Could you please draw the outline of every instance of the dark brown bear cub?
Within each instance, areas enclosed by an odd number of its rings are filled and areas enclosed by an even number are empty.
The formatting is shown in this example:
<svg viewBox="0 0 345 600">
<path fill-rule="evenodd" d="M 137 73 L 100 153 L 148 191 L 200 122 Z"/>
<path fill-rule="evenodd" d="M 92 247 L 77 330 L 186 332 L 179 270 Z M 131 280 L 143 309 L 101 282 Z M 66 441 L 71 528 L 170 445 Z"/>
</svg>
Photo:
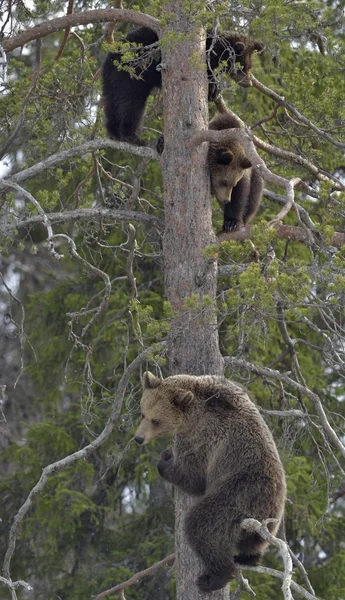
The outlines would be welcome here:
<svg viewBox="0 0 345 600">
<path fill-rule="evenodd" d="M 258 210 L 262 198 L 263 188 L 263 180 L 256 170 L 252 166 L 241 144 L 235 140 L 223 143 L 209 143 L 208 161 L 211 183 L 211 192 L 216 198 L 224 213 L 223 231 L 229 231 L 235 230 L 248 223 Z M 222 130 L 241 127 L 240 121 L 234 116 L 226 113 L 218 115 L 212 119 L 209 125 L 209 130 Z"/>
<path fill-rule="evenodd" d="M 160 434 L 176 433 L 175 447 L 164 451 L 157 466 L 161 476 L 190 495 L 198 497 L 186 516 L 185 526 L 186 536 L 191 547 L 202 559 L 205 568 L 196 581 L 200 589 L 209 592 L 222 588 L 234 577 L 235 563 L 255 565 L 259 563 L 263 551 L 267 544 L 256 534 L 247 532 L 241 528 L 241 522 L 248 517 L 261 521 L 272 518 L 278 520 L 268 525 L 272 533 L 276 533 L 284 510 L 285 492 L 285 478 L 283 468 L 272 435 L 258 410 L 242 387 L 221 377 L 178 375 L 161 380 L 147 371 L 143 377 L 143 394 L 141 402 L 142 419 L 134 438 L 138 444 L 145 444 Z"/>
<path fill-rule="evenodd" d="M 144 145 L 139 136 L 146 103 L 148 97 L 154 88 L 160 88 L 162 84 L 161 73 L 159 66 L 161 61 L 157 43 L 159 37 L 152 29 L 145 27 L 140 27 L 129 32 L 126 37 L 126 41 L 130 42 L 133 57 L 130 61 L 122 60 L 122 52 L 109 53 L 103 65 L 103 92 L 106 120 L 106 126 L 110 137 L 141 145 Z M 235 33 L 227 33 L 214 37 L 208 32 L 206 42 L 206 58 L 209 87 L 209 99 L 214 99 L 218 92 L 217 73 L 219 69 L 223 70 L 240 85 L 245 87 L 251 85 L 249 76 L 252 65 L 252 56 L 255 51 L 262 52 L 265 46 L 257 41 L 245 36 Z"/>
</svg>

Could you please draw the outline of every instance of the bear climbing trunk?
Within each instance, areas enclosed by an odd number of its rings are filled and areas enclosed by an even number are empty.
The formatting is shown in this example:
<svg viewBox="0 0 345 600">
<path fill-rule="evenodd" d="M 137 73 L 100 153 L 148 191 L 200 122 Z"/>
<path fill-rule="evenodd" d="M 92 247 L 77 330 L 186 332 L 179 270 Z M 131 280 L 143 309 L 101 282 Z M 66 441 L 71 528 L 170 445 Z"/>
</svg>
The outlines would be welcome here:
<svg viewBox="0 0 345 600">
<path fill-rule="evenodd" d="M 164 13 L 169 16 L 169 22 L 162 35 L 169 35 L 168 40 L 176 39 L 162 48 L 164 129 L 164 151 L 162 157 L 165 215 L 165 231 L 163 239 L 163 247 L 166 296 L 173 306 L 176 315 L 172 324 L 169 352 L 171 374 L 184 373 L 197 375 L 208 374 L 223 374 L 223 361 L 219 350 L 216 315 L 217 263 L 204 258 L 205 246 L 215 242 L 215 236 L 212 228 L 209 174 L 206 167 L 207 145 L 203 144 L 195 148 L 189 145 L 190 139 L 200 130 L 208 127 L 207 82 L 205 63 L 205 33 L 193 20 L 192 10 L 184 7 L 184 2 L 166 2 L 164 6 Z M 175 546 L 177 562 L 177 600 L 227 600 L 229 596 L 228 587 L 211 594 L 200 593 L 196 585 L 196 580 L 202 569 L 199 561 L 188 545 L 183 527 L 186 512 L 193 502 L 192 498 L 175 488 Z"/>
</svg>

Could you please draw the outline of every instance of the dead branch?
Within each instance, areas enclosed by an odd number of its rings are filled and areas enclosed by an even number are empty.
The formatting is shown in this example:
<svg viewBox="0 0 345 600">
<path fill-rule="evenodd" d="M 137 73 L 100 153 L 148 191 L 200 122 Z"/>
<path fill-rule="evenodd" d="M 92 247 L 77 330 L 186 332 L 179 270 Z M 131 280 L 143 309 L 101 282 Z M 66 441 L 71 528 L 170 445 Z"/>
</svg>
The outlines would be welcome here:
<svg viewBox="0 0 345 600">
<path fill-rule="evenodd" d="M 240 368 L 264 377 L 277 380 L 287 385 L 300 392 L 300 394 L 308 397 L 312 402 L 320 420 L 321 425 L 326 437 L 332 446 L 338 449 L 341 454 L 345 457 L 345 446 L 335 433 L 328 420 L 320 399 L 318 395 L 313 392 L 305 385 L 299 383 L 287 375 L 276 370 L 270 368 L 252 364 L 247 361 L 230 356 L 226 356 L 224 360 L 225 365 Z"/>
<path fill-rule="evenodd" d="M 156 30 L 159 26 L 159 20 L 151 16 L 141 12 L 127 9 L 100 9 L 80 12 L 68 15 L 48 21 L 46 21 L 32 28 L 25 30 L 18 35 L 7 39 L 2 42 L 3 47 L 8 53 L 18 47 L 23 46 L 29 42 L 67 28 L 93 23 L 119 21 L 130 22 L 140 26 L 144 26 Z"/>
<path fill-rule="evenodd" d="M 17 183 L 36 176 L 43 171 L 45 171 L 66 160 L 94 152 L 103 148 L 109 148 L 113 150 L 120 150 L 123 152 L 130 152 L 133 154 L 154 160 L 159 160 L 159 153 L 145 146 L 135 146 L 126 142 L 119 142 L 105 138 L 97 138 L 79 146 L 75 146 L 66 150 L 62 150 L 28 168 L 13 175 L 8 179 L 4 178 L 3 181 L 13 181 Z"/>
<path fill-rule="evenodd" d="M 114 43 L 114 38 L 113 34 L 116 22 L 115 20 L 114 22 L 112 22 L 107 25 L 106 36 L 106 41 L 109 43 Z M 123 8 L 122 4 L 122 0 L 113 0 L 112 4 L 114 8 L 121 9 Z"/>
<path fill-rule="evenodd" d="M 154 150 L 148 147 L 142 146 L 136 146 L 125 142 L 121 142 L 105 138 L 98 138 L 77 146 L 64 150 L 53 155 L 18 173 L 13 175 L 8 179 L 4 178 L 3 181 L 10 181 L 18 183 L 27 179 L 34 177 L 43 171 L 53 167 L 58 164 L 66 160 L 94 152 L 100 149 L 107 148 L 132 153 L 136 155 L 154 160 L 159 160 L 159 154 Z"/>
<path fill-rule="evenodd" d="M 63 52 L 67 42 L 71 30 L 71 26 L 67 26 L 65 30 L 64 36 L 61 44 L 55 57 L 55 60 L 58 60 L 61 56 Z M 74 7 L 74 0 L 69 0 L 66 14 L 69 15 L 73 13 Z"/>
<path fill-rule="evenodd" d="M 41 219 L 45 226 L 47 230 L 48 238 L 48 247 L 53 257 L 59 260 L 64 256 L 56 252 L 54 246 L 52 242 L 53 232 L 51 224 L 45 212 L 40 205 L 36 199 L 27 191 L 20 186 L 13 182 L 8 180 L 0 180 L 0 188 L 4 189 L 8 188 L 14 189 L 19 192 L 33 204 L 40 215 Z"/>
<path fill-rule="evenodd" d="M 248 531 L 259 534 L 264 539 L 277 548 L 283 560 L 284 565 L 284 569 L 282 589 L 283 592 L 284 600 L 293 600 L 291 592 L 292 570 L 292 560 L 288 548 L 287 543 L 271 534 L 266 525 L 273 520 L 269 519 L 262 524 L 255 519 L 249 518 L 242 521 L 241 526 Z"/>
<path fill-rule="evenodd" d="M 10 530 L 8 546 L 6 552 L 3 565 L 3 574 L 6 580 L 10 580 L 10 566 L 15 548 L 18 533 L 21 523 L 31 506 L 35 498 L 44 488 L 50 476 L 80 459 L 86 459 L 91 453 L 102 445 L 108 438 L 112 432 L 116 422 L 120 414 L 123 400 L 129 380 L 132 375 L 146 358 L 149 353 L 163 348 L 167 342 L 160 342 L 146 349 L 136 357 L 124 372 L 117 387 L 113 400 L 112 409 L 107 422 L 103 430 L 90 444 L 70 455 L 45 467 L 40 478 L 29 494 L 24 503 L 15 516 Z"/>
<path fill-rule="evenodd" d="M 108 274 L 101 270 L 79 255 L 76 249 L 75 242 L 68 236 L 64 234 L 56 234 L 51 237 L 51 239 L 64 239 L 68 244 L 71 257 L 75 259 L 88 271 L 92 273 L 97 277 L 103 279 L 105 285 L 103 299 L 97 308 L 93 311 L 94 313 L 91 319 L 83 329 L 81 333 L 82 338 L 97 318 L 105 309 L 108 303 L 111 291 L 111 283 Z M 84 313 L 80 312 L 79 316 Z"/>
<path fill-rule="evenodd" d="M 173 561 L 175 558 L 175 554 L 172 554 L 157 563 L 146 569 L 137 573 L 127 581 L 117 585 L 114 587 L 109 589 L 102 592 L 96 596 L 96 600 L 100 600 L 105 597 L 111 594 L 118 593 L 129 587 L 144 577 L 150 575 L 166 564 Z"/>
<path fill-rule="evenodd" d="M 264 94 L 272 99 L 278 104 L 284 107 L 296 117 L 300 122 L 304 124 L 309 128 L 316 132 L 319 136 L 328 141 L 335 146 L 344 149 L 345 147 L 345 143 L 339 141 L 335 139 L 323 130 L 319 128 L 285 100 L 284 97 L 280 96 L 275 92 L 269 88 L 265 86 L 251 74 L 251 81 L 254 86 Z"/>
<path fill-rule="evenodd" d="M 280 579 L 284 579 L 284 573 L 275 569 L 261 566 L 253 567 L 247 566 L 243 566 L 242 569 L 275 577 Z M 301 586 L 293 581 L 291 581 L 290 588 L 295 592 L 301 595 L 307 600 L 319 600 L 316 596 L 310 593 Z"/>
<path fill-rule="evenodd" d="M 161 231 L 164 229 L 164 222 L 159 218 L 149 214 L 137 211 L 119 210 L 98 207 L 96 208 L 80 208 L 69 211 L 49 214 L 49 220 L 50 224 L 65 223 L 70 223 L 81 220 L 100 221 L 103 219 L 109 219 L 109 221 L 122 221 L 126 222 L 132 220 L 149 224 Z M 44 224 L 44 217 L 40 215 L 33 215 L 22 220 L 14 218 L 10 223 L 0 223 L 0 233 L 11 235 L 13 229 L 27 228 L 41 223 Z"/>
<path fill-rule="evenodd" d="M 21 587 L 30 592 L 34 588 L 31 588 L 33 587 L 23 580 L 14 581 L 14 582 L 10 579 L 0 576 L 0 582 L 4 585 L 9 588 L 12 600 L 17 600 L 17 595 L 15 591 L 17 589 Z"/>
<path fill-rule="evenodd" d="M 128 255 L 126 265 L 127 271 L 127 275 L 132 291 L 132 307 L 129 311 L 132 323 L 134 334 L 142 349 L 144 347 L 138 311 L 139 302 L 136 281 L 134 274 L 133 267 L 134 260 L 137 247 L 136 236 L 136 229 L 130 222 L 128 229 Z"/>
</svg>

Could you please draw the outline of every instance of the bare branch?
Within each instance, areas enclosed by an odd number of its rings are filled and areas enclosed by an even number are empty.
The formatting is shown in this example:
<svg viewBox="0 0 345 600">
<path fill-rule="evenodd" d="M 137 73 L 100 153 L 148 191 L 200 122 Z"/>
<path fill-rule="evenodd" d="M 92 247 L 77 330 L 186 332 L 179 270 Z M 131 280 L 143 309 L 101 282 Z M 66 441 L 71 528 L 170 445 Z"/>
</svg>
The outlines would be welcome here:
<svg viewBox="0 0 345 600">
<path fill-rule="evenodd" d="M 4 189 L 8 188 L 14 189 L 19 192 L 32 203 L 40 215 L 42 221 L 46 227 L 48 236 L 48 247 L 53 257 L 59 260 L 64 256 L 59 254 L 55 250 L 52 242 L 53 232 L 51 224 L 46 214 L 36 199 L 27 191 L 15 183 L 11 181 L 7 180 L 0 180 L 0 188 Z"/>
<path fill-rule="evenodd" d="M 2 42 L 5 51 L 9 52 L 33 40 L 47 36 L 60 30 L 80 25 L 86 25 L 92 23 L 119 21 L 127 22 L 131 22 L 137 25 L 148 27 L 155 30 L 159 27 L 159 20 L 151 16 L 141 12 L 127 9 L 100 9 L 80 12 L 68 15 L 48 21 L 46 21 L 32 28 L 25 30 L 18 35 Z"/>
<path fill-rule="evenodd" d="M 251 74 L 251 79 L 253 86 L 269 97 L 273 99 L 275 102 L 284 107 L 296 117 L 296 118 L 318 134 L 321 138 L 325 139 L 331 143 L 335 146 L 344 149 L 345 147 L 345 143 L 339 141 L 335 139 L 327 133 L 315 125 L 295 108 L 287 102 L 285 101 L 284 97 L 280 96 L 275 92 L 269 88 L 265 86 L 252 75 Z"/>
<path fill-rule="evenodd" d="M 255 519 L 249 518 L 242 521 L 241 526 L 248 531 L 257 533 L 265 540 L 277 548 L 283 560 L 284 566 L 284 571 L 282 588 L 284 600 L 292 600 L 291 588 L 292 574 L 292 559 L 286 542 L 272 535 L 267 528 L 267 524 L 273 521 L 272 519 L 268 519 L 262 524 Z"/>
<path fill-rule="evenodd" d="M 253 567 L 247 566 L 243 566 L 242 569 L 252 571 L 254 572 L 272 576 L 280 579 L 284 579 L 284 574 L 280 571 L 270 568 L 261 566 Z M 293 581 L 292 580 L 290 586 L 293 591 L 298 593 L 302 596 L 308 600 L 318 600 L 317 597 L 306 590 L 301 586 Z"/>
<path fill-rule="evenodd" d="M 114 43 L 114 38 L 113 34 L 116 23 L 116 21 L 112 21 L 114 22 L 110 22 L 107 26 L 106 33 L 106 39 L 108 43 Z M 112 4 L 114 8 L 121 9 L 123 8 L 122 1 L 123 0 L 113 0 Z"/>
<path fill-rule="evenodd" d="M 261 366 L 255 365 L 244 360 L 229 356 L 226 356 L 224 360 L 225 365 L 244 369 L 262 376 L 280 381 L 299 391 L 303 395 L 307 396 L 312 402 L 318 415 L 324 432 L 328 440 L 333 446 L 339 450 L 341 454 L 345 457 L 345 447 L 329 423 L 321 402 L 319 396 L 311 391 L 308 387 L 297 382 L 287 375 L 276 370 Z"/>
<path fill-rule="evenodd" d="M 54 60 L 58 60 L 61 56 L 63 52 L 69 36 L 70 34 L 71 26 L 67 26 L 64 35 L 63 39 Z M 69 0 L 67 8 L 67 13 L 65 14 L 69 15 L 73 13 L 74 7 L 74 0 Z"/>
<path fill-rule="evenodd" d="M 144 577 L 150 575 L 166 564 L 173 561 L 175 558 L 175 554 L 172 554 L 157 563 L 146 569 L 137 573 L 127 581 L 117 585 L 114 587 L 109 589 L 102 592 L 96 596 L 96 600 L 100 600 L 105 597 L 111 594 L 118 593 L 129 587 Z"/>
<path fill-rule="evenodd" d="M 18 531 L 21 523 L 31 506 L 35 497 L 42 491 L 50 476 L 80 459 L 86 459 L 91 453 L 102 445 L 109 437 L 120 414 L 123 400 L 129 380 L 132 375 L 146 358 L 149 353 L 164 347 L 167 342 L 160 342 L 146 349 L 135 358 L 122 375 L 115 394 L 111 412 L 105 427 L 95 440 L 83 448 L 68 456 L 45 467 L 40 478 L 15 516 L 9 535 L 9 541 L 3 564 L 3 574 L 6 579 L 10 579 L 9 571 L 11 562 L 15 548 Z"/>
<path fill-rule="evenodd" d="M 127 222 L 132 220 L 150 224 L 162 232 L 165 223 L 160 219 L 152 215 L 145 213 L 136 211 L 118 210 L 98 207 L 96 208 L 81 208 L 69 211 L 49 214 L 49 220 L 51 224 L 72 222 L 80 220 L 98 220 L 107 219 L 115 221 L 123 221 Z M 10 233 L 14 229 L 25 228 L 44 222 L 43 216 L 33 215 L 22 220 L 16 219 L 9 223 L 0 223 L 0 233 Z"/>
<path fill-rule="evenodd" d="M 23 580 L 20 580 L 12 582 L 12 580 L 4 577 L 0 576 L 0 582 L 4 585 L 9 588 L 12 600 L 17 600 L 17 595 L 15 591 L 18 588 L 22 587 L 28 591 L 30 591 L 29 592 L 33 590 L 32 586 Z"/>
<path fill-rule="evenodd" d="M 154 150 L 148 147 L 131 145 L 130 143 L 116 141 L 105 138 L 99 138 L 74 147 L 64 150 L 53 155 L 18 173 L 13 175 L 8 179 L 4 178 L 3 181 L 10 181 L 18 183 L 31 178 L 52 167 L 64 161 L 78 156 L 82 157 L 86 154 L 91 153 L 103 148 L 107 148 L 132 153 L 136 155 L 155 160 L 159 158 L 159 154 Z"/>
<path fill-rule="evenodd" d="M 104 311 L 108 303 L 111 291 L 111 283 L 108 274 L 103 271 L 99 269 L 88 261 L 81 257 L 76 250 L 76 246 L 73 240 L 68 236 L 64 234 L 54 234 L 51 239 L 63 239 L 68 243 L 71 256 L 77 260 L 83 267 L 90 271 L 95 275 L 103 279 L 105 285 L 104 290 L 104 294 L 103 298 L 101 302 L 95 311 L 91 319 L 83 329 L 81 333 L 81 337 L 83 337 L 91 326 L 95 321 L 100 314 Z"/>
<path fill-rule="evenodd" d="M 127 261 L 126 265 L 127 269 L 127 274 L 132 290 L 133 307 L 129 312 L 132 322 L 134 332 L 135 336 L 138 340 L 142 349 L 144 347 L 138 311 L 138 306 L 139 302 L 136 281 L 133 270 L 133 264 L 137 247 L 136 236 L 136 231 L 135 227 L 131 224 L 129 224 L 128 231 L 128 245 L 129 249 Z"/>
</svg>

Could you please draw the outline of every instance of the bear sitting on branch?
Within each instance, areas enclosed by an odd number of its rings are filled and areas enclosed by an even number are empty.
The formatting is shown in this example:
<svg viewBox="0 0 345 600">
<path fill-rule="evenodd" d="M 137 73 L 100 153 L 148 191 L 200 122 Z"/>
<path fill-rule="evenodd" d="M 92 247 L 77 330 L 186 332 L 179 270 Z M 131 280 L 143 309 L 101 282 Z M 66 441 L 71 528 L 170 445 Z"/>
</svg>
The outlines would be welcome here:
<svg viewBox="0 0 345 600">
<path fill-rule="evenodd" d="M 122 52 L 109 53 L 104 63 L 102 72 L 103 78 L 103 95 L 107 129 L 110 137 L 139 145 L 145 145 L 140 138 L 140 133 L 146 102 L 148 97 L 154 88 L 161 88 L 162 83 L 161 72 L 157 68 L 161 61 L 160 52 L 157 45 L 158 36 L 152 29 L 145 27 L 140 27 L 128 33 L 125 40 L 133 45 L 133 59 L 129 61 L 122 60 Z M 263 52 L 264 44 L 237 33 L 225 33 L 215 37 L 209 32 L 206 39 L 206 59 L 209 87 L 209 99 L 213 100 L 217 96 L 218 88 L 216 81 L 216 73 L 218 69 L 223 67 L 224 71 L 240 85 L 246 87 L 251 85 L 249 75 L 252 64 L 252 56 L 254 51 Z M 242 68 L 235 67 L 238 62 Z"/>
<path fill-rule="evenodd" d="M 284 511 L 285 493 L 285 480 L 284 471 L 271 433 L 257 408 L 242 387 L 221 377 L 178 375 L 161 380 L 148 371 L 143 376 L 143 394 L 141 402 L 141 422 L 134 437 L 138 444 L 146 444 L 160 434 L 176 433 L 174 450 L 168 449 L 163 452 L 157 466 L 161 477 L 197 499 L 187 514 L 184 526 L 188 542 L 204 563 L 204 570 L 198 578 L 198 586 L 202 591 L 211 592 L 224 587 L 235 575 L 235 563 L 246 565 L 257 565 L 267 544 L 258 534 L 244 530 L 240 525 L 245 518 L 253 518 L 258 520 L 275 519 L 267 525 L 271 533 L 275 534 Z"/>
</svg>

